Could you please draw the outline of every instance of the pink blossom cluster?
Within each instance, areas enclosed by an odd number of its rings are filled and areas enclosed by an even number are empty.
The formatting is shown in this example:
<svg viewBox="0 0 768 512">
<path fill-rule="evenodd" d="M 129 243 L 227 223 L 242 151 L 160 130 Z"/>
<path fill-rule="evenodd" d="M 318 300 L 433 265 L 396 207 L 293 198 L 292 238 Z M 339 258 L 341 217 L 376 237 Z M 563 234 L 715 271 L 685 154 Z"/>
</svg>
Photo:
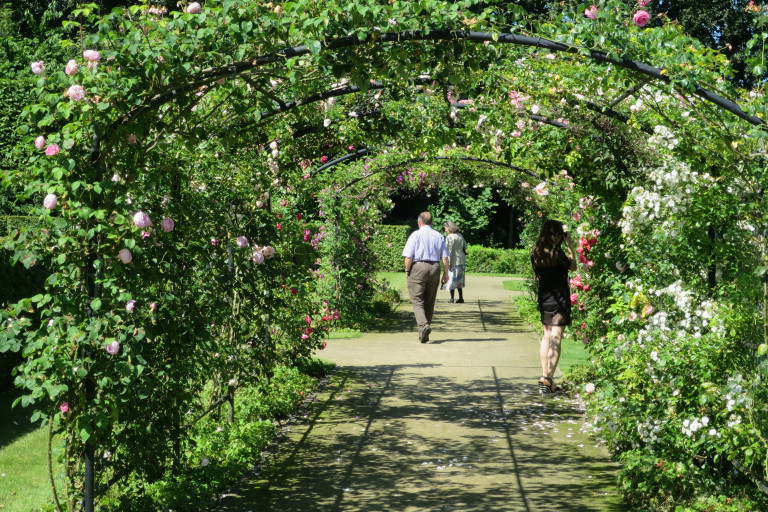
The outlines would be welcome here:
<svg viewBox="0 0 768 512">
<path fill-rule="evenodd" d="M 521 96 L 520 92 L 515 91 L 511 91 L 509 94 L 510 102 L 512 105 L 519 109 L 523 108 L 523 102 L 529 98 Z"/>
<path fill-rule="evenodd" d="M 584 13 L 585 16 L 593 20 L 597 19 L 596 18 L 597 8 L 595 5 L 591 5 L 590 8 L 585 10 Z"/>
<path fill-rule="evenodd" d="M 586 265 L 591 268 L 594 264 L 593 260 L 588 260 L 587 255 L 592 248 L 597 244 L 597 237 L 601 233 L 597 230 L 595 230 L 590 234 L 581 236 L 579 240 L 579 246 L 576 251 L 579 255 L 579 262 Z"/>
<path fill-rule="evenodd" d="M 270 246 L 264 246 L 254 245 L 252 248 L 253 252 L 251 258 L 250 258 L 252 262 L 258 265 L 262 263 L 266 260 L 273 258 L 275 256 L 276 252 L 274 248 Z"/>
<path fill-rule="evenodd" d="M 45 68 L 44 63 L 41 59 L 40 61 L 35 61 L 30 64 L 31 71 L 36 75 L 41 75 L 45 72 Z"/>
<path fill-rule="evenodd" d="M 80 85 L 72 85 L 66 90 L 64 95 L 74 101 L 80 101 L 85 95 L 85 89 Z"/>
<path fill-rule="evenodd" d="M 633 18 L 633 22 L 639 27 L 643 27 L 647 24 L 650 19 L 650 16 L 648 12 L 644 10 L 639 10 L 634 14 Z"/>
<path fill-rule="evenodd" d="M 57 204 L 57 197 L 55 194 L 51 193 L 52 194 L 47 194 L 44 199 L 43 204 L 46 209 L 50 210 L 55 208 Z"/>
<path fill-rule="evenodd" d="M 94 68 L 97 64 L 101 57 L 99 52 L 92 49 L 88 49 L 83 52 L 83 58 L 86 58 L 88 68 L 90 69 Z"/>
</svg>

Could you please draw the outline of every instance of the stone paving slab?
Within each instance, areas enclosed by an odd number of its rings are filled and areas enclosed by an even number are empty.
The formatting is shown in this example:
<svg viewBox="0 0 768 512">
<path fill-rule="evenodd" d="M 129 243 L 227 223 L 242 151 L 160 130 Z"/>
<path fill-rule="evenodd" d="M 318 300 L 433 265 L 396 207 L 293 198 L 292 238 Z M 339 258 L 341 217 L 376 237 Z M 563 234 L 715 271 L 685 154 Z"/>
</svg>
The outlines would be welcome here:
<svg viewBox="0 0 768 512">
<path fill-rule="evenodd" d="M 340 366 L 327 385 L 288 430 L 276 453 L 256 472 L 222 499 L 218 512 L 307 511 L 454 511 L 458 512 L 562 510 L 580 512 L 625 510 L 615 489 L 617 467 L 603 446 L 588 435 L 582 406 L 577 399 L 567 397 L 543 398 L 538 395 L 538 340 L 529 327 L 511 313 L 511 293 L 503 289 L 500 278 L 471 276 L 463 304 L 448 304 L 446 292 L 440 291 L 430 343 L 420 345 L 409 303 L 404 303 L 382 331 L 347 340 L 330 340 L 323 356 Z"/>
</svg>

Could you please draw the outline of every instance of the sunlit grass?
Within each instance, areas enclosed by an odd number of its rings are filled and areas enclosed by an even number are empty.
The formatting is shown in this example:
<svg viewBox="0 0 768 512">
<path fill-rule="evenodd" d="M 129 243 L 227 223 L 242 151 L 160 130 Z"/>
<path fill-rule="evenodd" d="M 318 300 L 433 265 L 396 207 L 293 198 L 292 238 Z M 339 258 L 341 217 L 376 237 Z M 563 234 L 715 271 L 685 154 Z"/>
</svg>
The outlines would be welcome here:
<svg viewBox="0 0 768 512">
<path fill-rule="evenodd" d="M 31 412 L 20 407 L 12 408 L 11 403 L 19 395 L 15 392 L 0 393 L 0 511 L 5 512 L 26 512 L 38 510 L 46 504 L 52 502 L 52 493 L 49 479 L 47 454 L 48 440 L 48 430 L 30 424 L 29 419 Z M 61 465 L 57 463 L 54 455 L 54 474 L 60 475 L 63 470 Z M 56 485 L 64 483 L 59 480 Z"/>
<path fill-rule="evenodd" d="M 328 334 L 327 339 L 338 339 L 357 338 L 362 337 L 362 333 L 359 330 L 343 328 L 341 329 L 337 329 L 331 330 Z"/>
</svg>

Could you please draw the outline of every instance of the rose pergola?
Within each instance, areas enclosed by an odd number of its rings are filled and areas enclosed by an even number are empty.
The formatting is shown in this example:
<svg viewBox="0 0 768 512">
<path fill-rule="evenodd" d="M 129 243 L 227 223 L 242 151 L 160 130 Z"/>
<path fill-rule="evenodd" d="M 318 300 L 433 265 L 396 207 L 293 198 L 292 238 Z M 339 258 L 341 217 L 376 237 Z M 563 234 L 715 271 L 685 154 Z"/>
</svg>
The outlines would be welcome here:
<svg viewBox="0 0 768 512">
<path fill-rule="evenodd" d="M 28 166 L 9 178 L 26 182 L 27 197 L 40 197 L 43 229 L 16 234 L 17 258 L 28 265 L 44 259 L 52 266 L 45 293 L 22 301 L 4 315 L 0 349 L 23 350 L 26 357 L 16 381 L 28 391 L 21 401 L 66 437 L 69 503 L 84 496 L 85 509 L 131 474 L 157 478 L 157 468 L 179 459 L 187 431 L 213 407 L 199 403 L 202 392 L 213 386 L 216 406 L 233 401 L 240 386 L 270 379 L 274 368 L 320 349 L 326 328 L 372 296 L 375 268 L 366 249 L 394 191 L 476 183 L 492 186 L 532 215 L 583 217 L 582 272 L 575 286 L 585 307 L 583 333 L 603 365 L 594 374 L 605 418 L 636 416 L 639 411 L 613 399 L 623 392 L 610 368 L 637 399 L 653 386 L 636 375 L 640 359 L 674 358 L 685 338 L 715 340 L 730 356 L 718 359 L 717 378 L 693 368 L 681 375 L 684 390 L 651 410 L 706 411 L 727 426 L 735 407 L 747 408 L 762 398 L 755 390 L 764 371 L 765 323 L 753 310 L 765 301 L 759 282 L 765 274 L 765 102 L 761 91 L 738 91 L 729 85 L 729 62 L 720 54 L 683 35 L 674 23 L 646 26 L 652 5 L 615 2 L 563 8 L 546 23 L 511 5 L 503 9 L 480 2 L 254 2 L 247 0 L 210 1 L 170 13 L 144 4 L 98 16 L 93 5 L 80 8 L 70 25 L 81 26 L 86 35 L 68 63 L 33 62 L 39 101 L 25 110 Z M 692 437 L 691 418 L 676 413 L 672 430 L 715 467 L 731 460 L 759 481 L 767 467 L 764 413 L 756 413 L 710 442 Z M 624 322 L 637 309 L 648 325 Z M 706 323 L 691 304 L 706 300 Z M 713 389 L 732 393 L 723 409 Z M 658 222 L 641 222 L 654 210 Z M 727 308 L 744 316 L 724 317 Z M 745 363 L 751 373 L 735 375 Z M 534 190 L 523 180 L 541 182 Z"/>
</svg>

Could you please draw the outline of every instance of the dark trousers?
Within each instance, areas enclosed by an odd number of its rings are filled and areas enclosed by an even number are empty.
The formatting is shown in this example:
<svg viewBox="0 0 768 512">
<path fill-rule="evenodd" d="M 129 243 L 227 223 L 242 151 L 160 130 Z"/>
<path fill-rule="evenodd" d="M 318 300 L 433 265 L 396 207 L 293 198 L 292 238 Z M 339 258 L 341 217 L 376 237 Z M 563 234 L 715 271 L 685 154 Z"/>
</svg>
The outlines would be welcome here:
<svg viewBox="0 0 768 512">
<path fill-rule="evenodd" d="M 412 265 L 411 272 L 407 279 L 407 283 L 410 299 L 412 303 L 416 321 L 420 332 L 424 325 L 432 322 L 436 296 L 440 283 L 440 276 L 441 268 L 440 263 L 433 263 L 417 262 Z"/>
</svg>

